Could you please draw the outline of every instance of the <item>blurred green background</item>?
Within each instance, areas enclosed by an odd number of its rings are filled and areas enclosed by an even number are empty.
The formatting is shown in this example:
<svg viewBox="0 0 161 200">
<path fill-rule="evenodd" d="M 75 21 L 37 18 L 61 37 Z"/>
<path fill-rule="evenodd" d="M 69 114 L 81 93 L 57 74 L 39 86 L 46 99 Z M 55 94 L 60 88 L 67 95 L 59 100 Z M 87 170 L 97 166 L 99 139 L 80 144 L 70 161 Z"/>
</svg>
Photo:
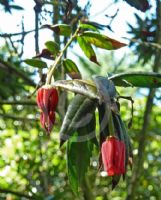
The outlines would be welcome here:
<svg viewBox="0 0 161 200">
<path fill-rule="evenodd" d="M 0 26 L 0 134 L 0 199 L 11 200 L 24 199 L 65 200 L 110 200 L 136 199 L 141 200 L 161 200 L 161 194 L 160 186 L 161 180 L 161 90 L 157 89 L 153 95 L 149 97 L 149 89 L 135 88 L 117 88 L 120 94 L 126 96 L 131 96 L 134 101 L 134 115 L 132 128 L 128 130 L 133 145 L 134 163 L 133 171 L 128 170 L 125 181 L 121 180 L 115 190 L 111 191 L 110 180 L 105 173 L 98 171 L 98 153 L 96 149 L 94 150 L 85 184 L 78 198 L 73 194 L 68 181 L 66 165 L 66 151 L 65 144 L 60 150 L 59 145 L 59 132 L 68 101 L 73 97 L 71 93 L 65 95 L 66 97 L 65 102 L 61 101 L 61 105 L 57 112 L 56 124 L 49 138 L 40 126 L 39 119 L 39 111 L 35 102 L 35 89 L 37 83 L 43 84 L 42 74 L 46 72 L 39 69 L 28 66 L 23 62 L 25 58 L 34 56 L 42 50 L 43 46 L 43 41 L 47 41 L 53 38 L 62 47 L 67 40 L 40 30 L 41 24 L 60 23 L 67 23 L 64 17 L 69 9 L 68 1 L 34 1 L 30 0 L 28 5 L 21 6 L 20 1 L 6 0 L 1 0 L 0 5 L 2 16 L 6 16 L 6 22 L 4 17 L 1 21 L 4 21 Z M 130 38 L 130 45 L 123 50 L 119 50 L 115 52 L 106 52 L 102 50 L 97 50 L 98 60 L 101 64 L 100 68 L 85 59 L 74 44 L 68 51 L 66 56 L 76 60 L 83 77 L 89 78 L 94 74 L 99 74 L 105 76 L 109 73 L 115 73 L 131 71 L 155 71 L 160 72 L 160 48 L 154 47 L 148 43 L 160 43 L 161 33 L 161 2 L 152 0 L 148 2 L 152 8 L 148 8 L 145 12 L 141 12 L 136 5 L 132 7 L 130 1 L 125 2 L 121 1 L 112 1 L 102 7 L 106 8 L 98 15 L 104 17 L 109 13 L 113 13 L 113 16 L 107 16 L 103 20 L 106 26 L 104 32 L 111 35 L 116 34 L 115 29 L 118 24 L 119 27 L 119 18 L 117 14 L 117 10 L 128 9 L 134 21 L 126 20 L 125 25 L 128 21 L 129 26 L 124 26 L 124 32 L 130 32 L 125 36 Z M 90 18 L 91 21 L 96 19 L 90 16 L 90 8 L 93 9 L 95 2 L 91 1 L 81 4 L 74 0 L 72 4 L 74 7 L 70 14 L 69 21 L 76 18 L 75 26 L 80 17 Z M 121 112 L 123 121 L 127 125 L 131 117 L 131 103 L 125 100 L 121 100 Z M 26 25 L 25 19 L 31 11 L 30 20 L 33 24 Z M 152 99 L 149 110 L 148 98 Z M 61 72 L 57 78 L 62 77 L 66 78 Z M 139 148 L 142 153 L 137 153 Z M 7 28 L 5 33 L 5 26 L 7 24 Z M 50 64 L 53 61 L 46 61 Z M 14 35 L 16 32 L 21 34 Z M 145 118 L 148 114 L 148 120 Z"/>
</svg>

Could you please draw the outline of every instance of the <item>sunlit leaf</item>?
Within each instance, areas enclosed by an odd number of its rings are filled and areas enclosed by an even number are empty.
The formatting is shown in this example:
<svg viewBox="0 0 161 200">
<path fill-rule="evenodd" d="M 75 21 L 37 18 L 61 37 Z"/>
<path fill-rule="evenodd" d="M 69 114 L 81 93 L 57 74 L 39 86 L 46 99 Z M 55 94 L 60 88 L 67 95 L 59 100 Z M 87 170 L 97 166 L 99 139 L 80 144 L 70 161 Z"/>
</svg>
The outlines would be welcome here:
<svg viewBox="0 0 161 200">
<path fill-rule="evenodd" d="M 26 59 L 24 62 L 29 65 L 34 67 L 41 68 L 46 68 L 47 66 L 46 62 L 42 61 L 38 59 Z"/>
<path fill-rule="evenodd" d="M 89 59 L 91 61 L 99 65 L 99 63 L 98 63 L 96 55 L 90 43 L 89 43 L 82 37 L 77 37 L 77 40 L 80 47 L 84 53 Z"/>
<path fill-rule="evenodd" d="M 61 24 L 51 25 L 45 24 L 47 25 L 43 25 L 42 28 L 47 28 L 55 32 L 57 35 L 70 36 L 72 32 L 72 30 L 71 26 L 66 24 Z"/>
<path fill-rule="evenodd" d="M 105 25 L 92 21 L 88 21 L 84 20 L 86 21 L 81 21 L 80 26 L 81 28 L 86 29 L 91 29 L 93 31 L 100 32 L 97 30 L 104 30 L 102 29 L 107 28 L 107 25 Z"/>
<path fill-rule="evenodd" d="M 54 54 L 52 55 L 56 55 L 59 51 L 59 47 L 57 43 L 53 41 L 47 41 L 45 44 L 45 45 L 50 52 Z"/>
<path fill-rule="evenodd" d="M 93 146 L 93 145 L 90 140 L 81 142 L 79 140 L 79 135 L 83 135 L 85 130 L 80 130 L 82 131 L 78 131 L 78 133 L 73 136 L 68 142 L 67 147 L 67 158 L 68 174 L 70 185 L 72 189 L 75 194 L 78 194 L 78 187 L 82 185 L 85 178 L 85 175 L 90 164 L 90 159 Z"/>
<path fill-rule="evenodd" d="M 78 79 L 81 78 L 81 75 L 76 64 L 70 59 L 64 59 L 63 61 L 63 65 L 65 70 L 65 74 L 66 72 L 70 77 L 74 79 Z"/>
<path fill-rule="evenodd" d="M 94 32 L 92 32 L 88 31 L 83 33 L 79 36 L 82 37 L 83 37 L 85 41 L 91 44 L 92 44 L 97 47 L 109 50 L 113 50 L 118 49 L 122 47 L 126 46 L 126 44 L 120 42 L 111 38 L 110 38 L 107 36 Z"/>
<path fill-rule="evenodd" d="M 74 80 L 61 80 L 57 81 L 52 84 L 53 87 L 57 87 L 63 89 L 76 93 L 84 95 L 89 98 L 99 99 L 99 96 L 97 94 L 97 89 L 94 83 L 92 82 L 94 81 L 88 80 L 82 80 L 76 79 Z"/>
<path fill-rule="evenodd" d="M 86 29 L 89 30 L 87 29 L 98 32 L 98 29 L 94 26 L 92 24 L 86 23 L 80 23 L 79 26 L 80 28 L 86 30 Z"/>
</svg>

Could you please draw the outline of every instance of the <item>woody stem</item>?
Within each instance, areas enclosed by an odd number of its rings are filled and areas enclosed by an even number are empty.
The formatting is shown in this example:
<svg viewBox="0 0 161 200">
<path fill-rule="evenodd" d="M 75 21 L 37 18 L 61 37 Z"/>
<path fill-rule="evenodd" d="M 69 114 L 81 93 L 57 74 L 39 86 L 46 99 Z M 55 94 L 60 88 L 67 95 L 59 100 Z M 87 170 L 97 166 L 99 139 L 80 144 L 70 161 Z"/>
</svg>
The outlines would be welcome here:
<svg viewBox="0 0 161 200">
<path fill-rule="evenodd" d="M 57 57 L 53 65 L 49 71 L 48 70 L 46 84 L 50 84 L 51 83 L 51 79 L 54 71 L 56 67 L 60 61 L 64 53 L 75 38 L 76 38 L 79 31 L 79 27 L 78 27 L 74 34 L 73 34 L 64 47 L 60 53 Z"/>
</svg>

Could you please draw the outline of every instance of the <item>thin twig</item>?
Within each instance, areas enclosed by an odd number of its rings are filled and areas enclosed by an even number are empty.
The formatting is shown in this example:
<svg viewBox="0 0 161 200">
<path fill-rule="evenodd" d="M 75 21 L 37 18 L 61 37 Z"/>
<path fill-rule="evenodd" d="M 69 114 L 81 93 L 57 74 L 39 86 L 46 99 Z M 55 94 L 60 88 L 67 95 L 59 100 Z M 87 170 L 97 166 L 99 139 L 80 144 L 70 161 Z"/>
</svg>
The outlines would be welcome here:
<svg viewBox="0 0 161 200">
<path fill-rule="evenodd" d="M 133 107 L 134 101 L 132 98 L 133 97 L 127 96 L 118 96 L 117 99 L 118 101 L 120 98 L 128 100 L 131 102 L 131 118 L 128 124 L 128 127 L 129 129 L 132 125 L 133 119 L 134 105 Z"/>
<path fill-rule="evenodd" d="M 11 194 L 21 197 L 24 197 L 28 199 L 33 199 L 31 200 L 35 199 L 37 199 L 32 196 L 30 196 L 22 192 L 13 191 L 8 189 L 2 188 L 0 188 L 0 193 Z"/>
<path fill-rule="evenodd" d="M 90 18 L 92 18 L 96 17 L 101 14 L 102 16 L 102 12 L 103 13 L 113 5 L 115 3 L 111 3 L 104 8 L 98 12 L 93 15 L 90 16 Z"/>
<path fill-rule="evenodd" d="M 25 120 L 32 121 L 39 121 L 39 119 L 35 118 L 30 118 L 22 117 L 18 117 L 14 115 L 4 114 L 0 113 L 0 117 L 7 119 L 15 120 L 22 121 L 27 121 Z"/>
<path fill-rule="evenodd" d="M 15 73 L 15 74 L 19 76 L 17 77 L 20 77 L 25 81 L 32 86 L 36 86 L 36 85 L 27 75 L 26 77 L 26 73 L 22 70 L 18 70 L 13 64 L 3 61 L 0 57 L 0 68 L 4 69 L 8 68 L 11 75 L 11 73 Z"/>
<path fill-rule="evenodd" d="M 126 39 L 134 43 L 136 43 L 150 47 L 148 46 L 150 46 L 154 48 L 156 48 L 161 49 L 161 45 L 157 43 L 151 42 L 144 42 L 137 39 L 132 38 L 132 39 L 124 37 L 122 38 L 125 39 Z"/>
<path fill-rule="evenodd" d="M 34 106 L 36 105 L 36 102 L 34 101 L 27 101 L 21 100 L 23 101 L 0 101 L 0 105 L 21 105 Z"/>
<path fill-rule="evenodd" d="M 30 33 L 35 32 L 35 28 L 34 30 L 32 30 L 24 32 L 24 31 L 16 33 L 1 33 L 0 36 L 1 37 L 5 38 L 10 37 L 12 37 L 22 35 L 26 35 Z M 41 29 L 41 28 L 40 27 L 40 29 Z"/>
<path fill-rule="evenodd" d="M 60 61 L 62 57 L 64 54 L 64 53 L 70 45 L 72 42 L 76 37 L 79 31 L 79 26 L 75 32 L 68 41 L 64 48 L 62 50 L 59 55 L 56 59 L 52 67 L 51 66 L 51 70 L 48 72 L 47 77 L 46 84 L 50 84 L 51 83 L 51 79 L 54 71 L 57 65 Z"/>
</svg>

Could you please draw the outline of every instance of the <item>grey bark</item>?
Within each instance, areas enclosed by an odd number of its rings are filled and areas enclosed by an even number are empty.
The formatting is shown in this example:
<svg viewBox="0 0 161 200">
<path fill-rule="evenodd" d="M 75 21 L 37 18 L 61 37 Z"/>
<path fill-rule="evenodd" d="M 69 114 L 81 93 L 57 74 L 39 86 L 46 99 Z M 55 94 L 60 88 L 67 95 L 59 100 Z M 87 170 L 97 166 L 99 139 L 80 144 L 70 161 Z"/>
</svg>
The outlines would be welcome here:
<svg viewBox="0 0 161 200">
<path fill-rule="evenodd" d="M 142 128 L 139 135 L 140 135 L 138 149 L 138 156 L 135 162 L 134 168 L 131 180 L 131 182 L 128 189 L 128 193 L 126 199 L 127 200 L 133 200 L 135 199 L 135 195 L 139 182 L 139 178 L 143 169 L 144 156 L 146 143 L 146 139 L 149 126 L 150 123 L 152 110 L 153 106 L 153 102 L 155 94 L 155 89 L 150 89 L 149 92 L 149 96 L 148 94 L 145 110 L 144 115 L 144 119 Z M 156 40 L 158 44 L 161 44 L 161 2 L 158 0 L 156 0 L 156 4 L 157 6 L 156 10 L 157 18 L 157 31 Z M 154 62 L 153 69 L 154 72 L 158 72 L 160 67 L 161 67 L 161 50 L 159 49 L 156 50 L 155 58 Z"/>
</svg>

